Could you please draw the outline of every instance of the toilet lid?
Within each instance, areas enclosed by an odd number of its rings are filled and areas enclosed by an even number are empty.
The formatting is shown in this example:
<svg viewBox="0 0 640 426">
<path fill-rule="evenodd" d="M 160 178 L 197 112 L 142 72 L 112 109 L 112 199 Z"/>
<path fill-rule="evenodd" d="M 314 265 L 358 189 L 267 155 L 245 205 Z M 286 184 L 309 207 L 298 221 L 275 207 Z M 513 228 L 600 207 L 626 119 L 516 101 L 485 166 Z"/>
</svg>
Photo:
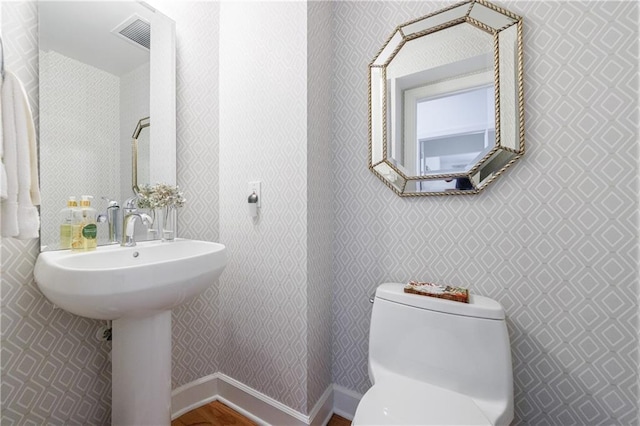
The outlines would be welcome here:
<svg viewBox="0 0 640 426">
<path fill-rule="evenodd" d="M 492 424 L 470 397 L 451 391 L 431 385 L 410 380 L 380 382 L 369 389 L 360 401 L 352 424 L 357 426 L 376 425 L 482 425 L 490 426 Z"/>
</svg>

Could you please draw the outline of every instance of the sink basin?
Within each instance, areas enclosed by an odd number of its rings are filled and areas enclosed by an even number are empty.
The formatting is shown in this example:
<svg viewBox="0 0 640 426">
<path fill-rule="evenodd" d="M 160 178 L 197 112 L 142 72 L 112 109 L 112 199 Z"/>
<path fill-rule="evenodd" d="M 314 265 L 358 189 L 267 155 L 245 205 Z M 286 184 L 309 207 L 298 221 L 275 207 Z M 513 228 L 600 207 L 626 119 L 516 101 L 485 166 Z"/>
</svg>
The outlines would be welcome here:
<svg viewBox="0 0 640 426">
<path fill-rule="evenodd" d="M 54 304 L 74 314 L 95 319 L 114 320 L 123 317 L 136 317 L 147 316 L 159 311 L 169 310 L 196 296 L 210 286 L 226 266 L 226 248 L 223 244 L 185 239 L 177 239 L 172 242 L 151 241 L 138 243 L 136 247 L 102 246 L 91 252 L 54 251 L 41 253 L 38 257 L 34 271 L 35 279 L 42 293 Z"/>
<path fill-rule="evenodd" d="M 112 426 L 149 424 L 171 426 L 171 309 L 197 295 L 209 287 L 222 272 L 227 263 L 225 246 L 217 243 L 184 239 L 177 239 L 172 242 L 151 241 L 138 243 L 136 247 L 102 246 L 91 252 L 56 251 L 41 253 L 37 259 L 34 274 L 40 290 L 54 304 L 74 314 L 96 319 L 112 320 Z"/>
</svg>

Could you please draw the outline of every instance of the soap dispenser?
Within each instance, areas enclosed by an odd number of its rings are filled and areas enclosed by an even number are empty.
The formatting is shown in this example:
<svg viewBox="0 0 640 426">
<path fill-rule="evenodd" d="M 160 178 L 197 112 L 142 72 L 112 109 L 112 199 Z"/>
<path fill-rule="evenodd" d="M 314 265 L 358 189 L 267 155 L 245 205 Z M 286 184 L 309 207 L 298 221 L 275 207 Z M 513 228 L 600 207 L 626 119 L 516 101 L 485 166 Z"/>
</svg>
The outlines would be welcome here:
<svg viewBox="0 0 640 426">
<path fill-rule="evenodd" d="M 78 213 L 79 211 L 76 197 L 70 196 L 67 201 L 67 206 L 60 211 L 60 236 L 59 249 L 70 249 L 72 246 L 72 237 L 73 225 L 76 220 L 78 220 Z"/>
<path fill-rule="evenodd" d="M 95 250 L 97 246 L 97 231 L 96 210 L 91 207 L 91 202 L 92 196 L 84 195 L 81 197 L 80 208 L 80 223 L 74 226 L 72 245 L 72 250 L 83 251 Z"/>
</svg>

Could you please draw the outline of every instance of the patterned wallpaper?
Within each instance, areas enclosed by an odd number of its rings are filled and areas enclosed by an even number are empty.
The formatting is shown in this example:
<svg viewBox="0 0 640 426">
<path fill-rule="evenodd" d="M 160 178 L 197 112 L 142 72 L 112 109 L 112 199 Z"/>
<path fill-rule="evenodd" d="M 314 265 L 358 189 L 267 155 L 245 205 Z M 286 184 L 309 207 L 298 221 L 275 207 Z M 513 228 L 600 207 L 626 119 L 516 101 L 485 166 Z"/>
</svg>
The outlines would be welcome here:
<svg viewBox="0 0 640 426">
<path fill-rule="evenodd" d="M 119 199 L 120 187 L 120 148 L 117 142 L 120 138 L 120 79 L 116 76 L 53 51 L 40 51 L 39 60 L 40 73 L 39 90 L 39 104 L 44 113 L 40 115 L 40 153 L 44 166 L 40 168 L 42 201 L 41 213 L 42 221 L 41 244 L 53 249 L 59 249 L 59 225 L 61 220 L 59 212 L 64 207 L 69 196 L 75 195 L 79 203 L 81 194 L 95 196 L 93 206 L 102 210 L 104 203 L 99 197 L 106 196 Z M 108 242 L 108 227 L 98 226 L 98 238 L 100 243 Z"/>
<path fill-rule="evenodd" d="M 177 70 L 177 181 L 184 193 L 188 203 L 179 211 L 178 232 L 180 237 L 219 242 L 219 208 L 218 183 L 219 179 L 218 92 L 218 42 L 219 2 L 192 2 L 152 1 L 152 5 L 176 21 Z M 174 388 L 219 371 L 218 283 L 215 283 L 198 297 L 174 310 L 172 317 L 173 336 L 172 383 Z"/>
<path fill-rule="evenodd" d="M 326 231 L 333 228 L 332 195 L 331 152 L 331 78 L 332 56 L 331 21 L 332 4 L 328 2 L 315 1 L 307 3 L 307 203 L 307 382 L 307 412 L 311 411 L 323 393 L 331 383 L 331 348 L 332 264 L 331 245 L 332 233 Z"/>
<path fill-rule="evenodd" d="M 2 239 L 2 366 L 2 424 L 109 424 L 111 392 L 110 379 L 109 344 L 102 344 L 95 339 L 95 333 L 101 323 L 72 315 L 52 307 L 41 294 L 33 281 L 33 268 L 39 249 L 39 240 L 25 242 L 11 239 Z M 177 36 L 178 182 L 184 189 L 189 202 L 180 212 L 179 223 L 181 236 L 212 241 L 218 241 L 217 163 L 217 79 L 209 76 L 217 76 L 217 28 L 210 23 L 219 21 L 217 3 L 195 2 L 186 7 L 168 2 L 154 2 L 154 6 L 176 20 L 180 29 Z M 217 371 L 216 305 L 217 289 L 215 285 L 201 296 L 173 312 L 173 386 L 176 387 Z M 33 2 L 2 2 L 2 32 L 7 68 L 15 72 L 25 85 L 37 120 L 38 100 L 37 4 Z"/>
<path fill-rule="evenodd" d="M 371 306 L 367 298 L 380 283 L 425 279 L 471 287 L 473 292 L 498 299 L 506 309 L 513 352 L 516 424 L 636 424 L 638 420 L 638 126 L 638 2 L 499 2 L 524 18 L 526 126 L 527 155 L 480 196 L 400 199 L 367 170 L 367 65 L 397 24 L 442 8 L 446 3 L 424 2 L 339 2 L 334 3 L 333 171 L 335 228 L 333 243 L 334 267 L 333 382 L 362 393 L 368 389 L 367 344 Z"/>
<path fill-rule="evenodd" d="M 74 315 L 53 307 L 41 294 L 33 280 L 33 269 L 40 245 L 38 240 L 22 241 L 2 238 L 1 327 L 1 405 L 2 425 L 25 424 L 108 424 L 110 420 L 111 374 L 108 356 L 111 345 L 97 341 L 95 334 L 101 323 Z M 6 68 L 17 74 L 25 86 L 37 125 L 39 108 L 38 95 L 37 2 L 2 2 L 2 32 Z"/>
<path fill-rule="evenodd" d="M 227 168 L 220 171 L 220 179 L 225 181 L 221 194 L 220 240 L 230 248 L 232 262 L 221 279 L 220 290 L 215 286 L 201 297 L 174 312 L 174 356 L 173 379 L 175 387 L 219 370 L 295 408 L 288 400 L 299 399 L 299 411 L 308 412 L 330 383 L 331 355 L 330 293 L 331 277 L 330 234 L 324 231 L 330 227 L 330 170 L 325 167 L 329 156 L 330 34 L 322 31 L 330 16 L 330 4 L 313 2 L 309 22 L 322 17 L 309 31 L 320 50 L 308 59 L 321 68 L 322 84 L 308 89 L 319 96 L 308 96 L 322 118 L 308 133 L 308 172 L 303 163 L 286 174 L 260 161 L 267 151 L 254 151 L 255 145 L 244 147 L 246 134 L 237 135 L 238 121 L 246 118 L 228 107 L 224 109 L 220 140 L 226 140 Z M 211 22 L 219 22 L 219 3 L 190 3 L 189 9 L 159 2 L 158 7 L 178 22 L 178 182 L 186 190 L 193 190 L 194 211 L 207 212 L 188 217 L 181 215 L 181 232 L 195 238 L 217 240 L 217 234 L 207 236 L 199 233 L 218 232 L 217 204 L 218 166 L 217 102 L 218 94 L 218 31 L 214 31 Z M 310 246 L 306 261 L 309 283 L 289 277 L 283 265 L 272 271 L 259 257 L 253 242 L 244 240 L 233 244 L 242 232 L 239 226 L 251 227 L 245 205 L 246 182 L 251 179 L 263 179 L 263 191 L 273 199 L 262 209 L 264 223 L 257 223 L 264 243 L 290 220 L 279 216 L 291 198 L 300 205 L 294 213 L 296 218 L 317 225 L 308 231 L 307 242 L 316 241 L 315 250 Z M 281 276 L 287 277 L 284 285 L 296 291 L 286 309 L 302 318 L 297 328 L 299 336 L 292 336 L 289 326 L 278 332 L 269 331 L 290 322 L 284 313 L 275 314 L 278 298 L 258 294 L 247 304 L 235 289 L 247 285 L 246 271 L 237 272 L 253 254 L 261 269 L 256 274 L 274 285 Z M 280 182 L 297 179 L 303 185 L 306 172 L 316 195 L 308 201 L 318 207 L 304 220 L 301 194 L 274 194 L 270 178 Z M 259 29 L 270 33 L 262 43 L 271 43 L 269 52 L 285 58 L 297 45 L 292 47 L 282 44 L 292 36 L 283 31 L 274 31 L 279 25 Z M 255 14 L 228 10 L 220 32 L 224 38 L 224 25 L 239 20 L 250 28 L 252 16 L 262 21 L 277 12 L 256 4 Z M 283 153 L 269 153 L 273 158 L 290 159 L 289 153 L 296 152 L 304 158 L 304 121 L 296 121 L 290 127 L 301 137 L 281 145 Z M 245 82 L 253 80 L 260 89 L 264 83 L 257 77 L 237 76 L 243 72 L 253 73 L 254 67 L 236 68 L 237 50 L 229 43 L 231 59 L 224 61 L 236 81 L 242 77 L 245 92 L 250 94 L 253 87 Z M 293 34 L 300 31 L 305 9 L 301 6 L 290 20 L 289 28 Z M 301 227 L 281 241 L 271 240 L 285 252 L 292 237 L 299 234 Z M 246 59 L 260 63 L 261 46 L 252 46 Z M 280 340 L 265 342 L 276 337 L 294 340 L 295 347 L 287 350 Z M 289 371 L 290 359 L 306 371 L 301 375 Z M 191 131 L 203 127 L 211 133 L 194 139 Z M 279 64 L 275 64 L 265 78 L 276 81 Z M 200 120 L 188 126 L 196 109 L 192 106 L 200 106 Z M 220 103 L 235 101 L 238 93 L 225 97 L 222 92 Z M 272 138 L 286 140 L 286 129 L 280 129 Z M 258 339 L 257 322 L 263 322 L 266 329 Z M 251 130 L 262 135 L 261 122 L 255 122 Z M 271 376 L 261 369 L 263 359 L 271 369 Z M 299 85 L 305 85 L 306 76 L 295 74 Z M 304 61 L 306 47 L 298 53 L 298 61 Z M 294 257 L 284 262 L 296 262 L 295 269 L 303 266 Z M 257 102 L 270 99 L 271 94 L 265 94 Z M 296 85 L 291 93 L 304 94 Z M 189 22 L 189 28 L 182 27 L 179 22 Z M 182 105 L 182 95 L 191 95 Z M 305 391 L 304 374 L 309 376 Z M 261 357 L 258 361 L 250 357 L 257 354 Z M 285 349 L 286 360 L 279 355 Z M 230 89 L 243 85 L 229 84 Z M 282 293 L 288 291 L 285 287 L 277 290 Z M 273 232 L 266 226 L 277 226 Z M 225 238 L 224 233 L 234 236 Z"/>
<path fill-rule="evenodd" d="M 220 193 L 220 240 L 229 249 L 229 264 L 220 279 L 219 305 L 220 349 L 220 371 L 298 411 L 305 412 L 307 404 L 307 225 L 307 105 L 306 4 L 302 2 L 221 2 L 220 7 Z M 247 215 L 247 181 L 262 180 L 262 205 L 256 222 Z"/>
<path fill-rule="evenodd" d="M 367 170 L 367 65 L 396 24 L 438 9 L 448 3 L 412 2 L 336 2 L 332 4 L 331 125 L 326 127 L 326 33 L 326 5 L 267 3 L 240 10 L 241 5 L 200 2 L 173 3 L 151 2 L 177 22 L 178 180 L 189 201 L 178 218 L 181 236 L 225 242 L 233 260 L 219 282 L 195 300 L 173 312 L 173 386 L 179 386 L 219 370 L 305 413 L 328 381 L 315 368 L 326 369 L 327 352 L 311 353 L 327 343 L 326 259 L 321 255 L 328 241 L 319 231 L 333 228 L 332 382 L 363 393 L 368 387 L 366 359 L 370 307 L 368 296 L 379 283 L 419 277 L 471 286 L 473 291 L 499 299 L 507 310 L 514 357 L 517 423 L 525 424 L 631 424 L 637 421 L 637 362 L 638 58 L 638 5 L 633 2 L 509 2 L 501 4 L 525 17 L 525 85 L 528 153 L 486 192 L 478 196 L 400 200 Z M 98 323 L 50 307 L 31 278 L 39 243 L 2 239 L 2 424 L 109 424 L 110 394 L 109 347 L 94 340 Z M 37 117 L 38 104 L 36 3 L 2 2 L 2 30 L 7 65 L 24 82 Z M 254 224 L 246 214 L 246 181 L 263 180 L 263 206 L 260 219 Z M 326 158 L 326 128 L 331 128 L 331 175 L 310 157 Z M 257 17 L 273 20 L 268 29 L 255 24 L 252 40 L 245 31 Z M 326 199 L 328 177 L 333 201 L 329 215 L 319 214 Z M 245 41 L 246 51 L 232 47 Z M 315 18 L 308 28 L 299 22 Z"/>
</svg>

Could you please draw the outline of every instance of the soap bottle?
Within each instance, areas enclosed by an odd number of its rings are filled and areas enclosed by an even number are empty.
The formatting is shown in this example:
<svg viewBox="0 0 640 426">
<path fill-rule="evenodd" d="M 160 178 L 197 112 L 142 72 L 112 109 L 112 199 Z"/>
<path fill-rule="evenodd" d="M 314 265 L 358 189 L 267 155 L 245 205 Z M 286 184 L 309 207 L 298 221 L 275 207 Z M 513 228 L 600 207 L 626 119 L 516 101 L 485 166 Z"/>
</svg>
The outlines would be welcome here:
<svg viewBox="0 0 640 426">
<path fill-rule="evenodd" d="M 81 197 L 80 208 L 80 219 L 79 224 L 72 226 L 73 230 L 72 249 L 79 251 L 87 251 L 96 249 L 97 245 L 97 217 L 96 210 L 91 207 L 91 202 L 92 196 L 84 195 Z"/>
<path fill-rule="evenodd" d="M 72 245 L 72 228 L 74 221 L 78 219 L 78 204 L 75 196 L 70 196 L 67 202 L 67 207 L 62 209 L 60 212 L 60 249 L 69 249 Z"/>
</svg>

